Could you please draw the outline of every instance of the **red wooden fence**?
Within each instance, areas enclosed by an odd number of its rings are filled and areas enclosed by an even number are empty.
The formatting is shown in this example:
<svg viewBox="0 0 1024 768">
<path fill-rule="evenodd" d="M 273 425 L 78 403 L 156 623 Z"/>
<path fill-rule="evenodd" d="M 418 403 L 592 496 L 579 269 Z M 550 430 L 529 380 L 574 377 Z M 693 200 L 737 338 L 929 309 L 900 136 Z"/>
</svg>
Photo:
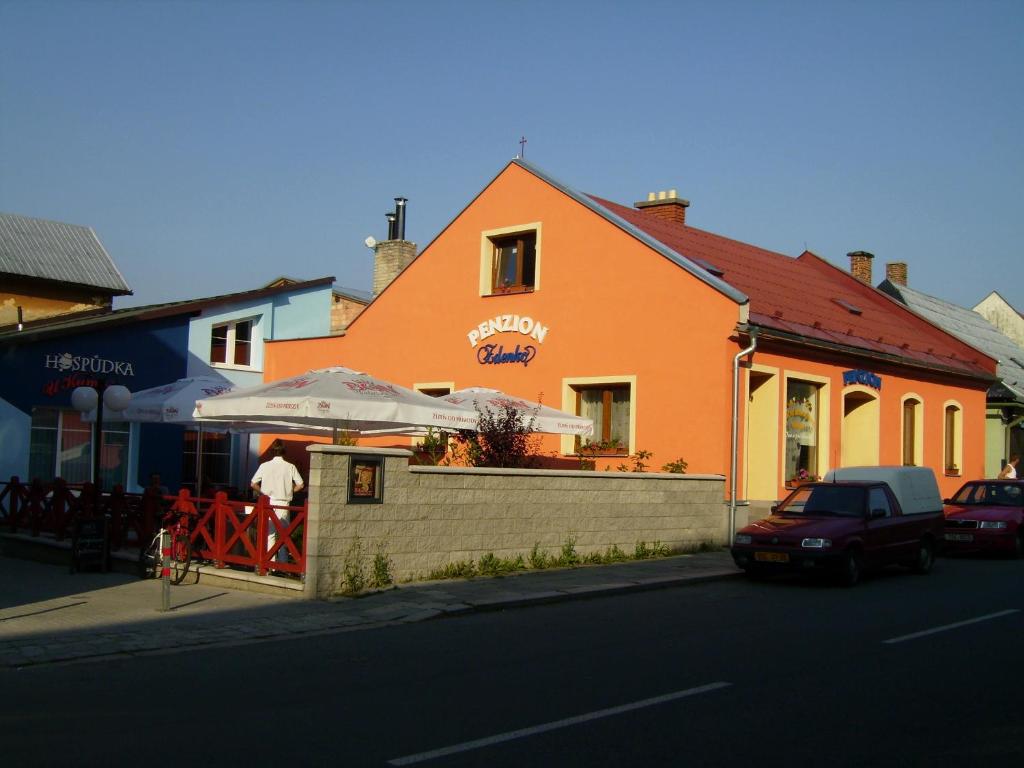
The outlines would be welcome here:
<svg viewBox="0 0 1024 768">
<path fill-rule="evenodd" d="M 73 488 L 59 479 L 47 485 L 37 480 L 28 486 L 13 476 L 9 482 L 0 482 L 0 526 L 15 533 L 22 529 L 37 537 L 44 533 L 63 541 L 75 516 L 107 515 L 109 522 L 111 551 L 127 547 L 138 548 L 140 542 L 150 542 L 165 514 L 179 513 L 194 516 L 190 525 L 194 550 L 200 558 L 211 561 L 217 568 L 235 567 L 252 568 L 259 576 L 274 572 L 300 576 L 306 572 L 306 507 L 272 507 L 267 496 L 260 496 L 256 504 L 228 500 L 225 492 L 218 492 L 213 499 L 192 498 L 188 489 L 182 489 L 177 496 L 162 496 L 154 489 L 148 489 L 142 494 L 128 494 L 119 486 L 97 498 L 91 483 Z M 276 543 L 269 547 L 268 534 L 276 532 Z M 282 522 L 277 515 L 286 512 L 287 522 Z"/>
</svg>

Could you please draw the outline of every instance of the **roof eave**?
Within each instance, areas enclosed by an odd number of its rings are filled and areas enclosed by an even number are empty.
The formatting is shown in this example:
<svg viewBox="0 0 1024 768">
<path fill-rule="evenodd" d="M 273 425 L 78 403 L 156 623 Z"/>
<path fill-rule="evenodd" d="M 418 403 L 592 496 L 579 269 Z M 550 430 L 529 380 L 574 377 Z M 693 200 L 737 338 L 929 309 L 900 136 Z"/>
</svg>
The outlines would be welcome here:
<svg viewBox="0 0 1024 768">
<path fill-rule="evenodd" d="M 840 353 L 869 360 L 884 362 L 905 367 L 962 377 L 984 382 L 989 385 L 999 380 L 997 376 L 977 372 L 973 372 L 951 366 L 931 364 L 909 358 L 868 350 L 854 346 L 835 343 L 783 331 L 751 322 L 746 328 L 756 328 L 758 338 L 785 342 L 808 348 Z"/>
</svg>

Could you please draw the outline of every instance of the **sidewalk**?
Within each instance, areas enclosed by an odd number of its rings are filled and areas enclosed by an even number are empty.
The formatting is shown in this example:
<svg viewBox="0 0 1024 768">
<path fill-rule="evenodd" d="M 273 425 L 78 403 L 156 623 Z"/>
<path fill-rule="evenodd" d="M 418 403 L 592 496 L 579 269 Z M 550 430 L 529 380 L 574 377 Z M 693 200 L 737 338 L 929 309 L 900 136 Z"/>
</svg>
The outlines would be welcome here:
<svg viewBox="0 0 1024 768">
<path fill-rule="evenodd" d="M 358 598 L 340 598 L 327 602 L 310 602 L 195 584 L 171 587 L 171 611 L 160 612 L 162 584 L 157 580 L 142 581 L 120 573 L 68 573 L 68 568 L 0 556 L 0 667 L 13 668 L 33 665 L 93 660 L 148 653 L 168 653 L 201 646 L 234 645 L 296 635 L 334 632 L 431 619 L 448 615 L 698 583 L 741 575 L 726 550 L 610 565 L 522 573 L 504 577 L 414 583 Z"/>
</svg>

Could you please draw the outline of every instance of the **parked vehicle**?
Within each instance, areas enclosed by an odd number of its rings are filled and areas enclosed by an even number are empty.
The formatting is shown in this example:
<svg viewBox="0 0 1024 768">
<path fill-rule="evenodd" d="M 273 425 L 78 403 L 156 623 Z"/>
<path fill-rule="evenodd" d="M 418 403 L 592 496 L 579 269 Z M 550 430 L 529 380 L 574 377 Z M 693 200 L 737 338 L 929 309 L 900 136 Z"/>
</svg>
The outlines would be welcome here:
<svg viewBox="0 0 1024 768">
<path fill-rule="evenodd" d="M 837 575 L 844 584 L 851 586 L 859 581 L 864 570 L 898 564 L 907 566 L 921 574 L 931 570 L 937 550 L 943 541 L 944 522 L 942 501 L 932 469 L 919 467 L 851 467 L 830 471 L 823 481 L 801 485 L 772 509 L 771 516 L 744 527 L 736 534 L 731 552 L 737 565 L 752 576 L 781 571 L 813 572 L 824 571 Z"/>
<path fill-rule="evenodd" d="M 980 480 L 968 482 L 961 487 L 952 498 L 945 500 L 945 547 L 951 551 L 985 551 L 1006 553 L 1018 558 L 1024 557 L 1024 480 Z"/>
</svg>

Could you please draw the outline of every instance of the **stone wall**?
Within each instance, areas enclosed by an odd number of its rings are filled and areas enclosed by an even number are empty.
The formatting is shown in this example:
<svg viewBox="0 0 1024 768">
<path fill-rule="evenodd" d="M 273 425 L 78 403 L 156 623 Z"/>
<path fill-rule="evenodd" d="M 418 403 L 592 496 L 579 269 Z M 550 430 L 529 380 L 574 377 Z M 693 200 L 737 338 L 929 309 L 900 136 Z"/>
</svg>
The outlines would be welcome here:
<svg viewBox="0 0 1024 768">
<path fill-rule="evenodd" d="M 673 549 L 727 543 L 728 508 L 724 499 L 724 476 L 712 475 L 458 468 L 409 466 L 409 451 L 348 446 L 311 445 L 309 488 L 306 597 L 327 597 L 342 591 L 346 556 L 350 557 L 356 538 L 361 546 L 367 573 L 375 551 L 389 556 L 395 581 L 426 579 L 431 571 L 456 561 L 477 560 L 489 551 L 498 557 L 527 556 L 536 544 L 553 556 L 573 536 L 577 553 L 603 552 L 613 545 L 631 554 L 638 542 L 659 542 Z M 379 458 L 383 463 L 382 503 L 349 503 L 348 480 L 352 457 Z"/>
</svg>

